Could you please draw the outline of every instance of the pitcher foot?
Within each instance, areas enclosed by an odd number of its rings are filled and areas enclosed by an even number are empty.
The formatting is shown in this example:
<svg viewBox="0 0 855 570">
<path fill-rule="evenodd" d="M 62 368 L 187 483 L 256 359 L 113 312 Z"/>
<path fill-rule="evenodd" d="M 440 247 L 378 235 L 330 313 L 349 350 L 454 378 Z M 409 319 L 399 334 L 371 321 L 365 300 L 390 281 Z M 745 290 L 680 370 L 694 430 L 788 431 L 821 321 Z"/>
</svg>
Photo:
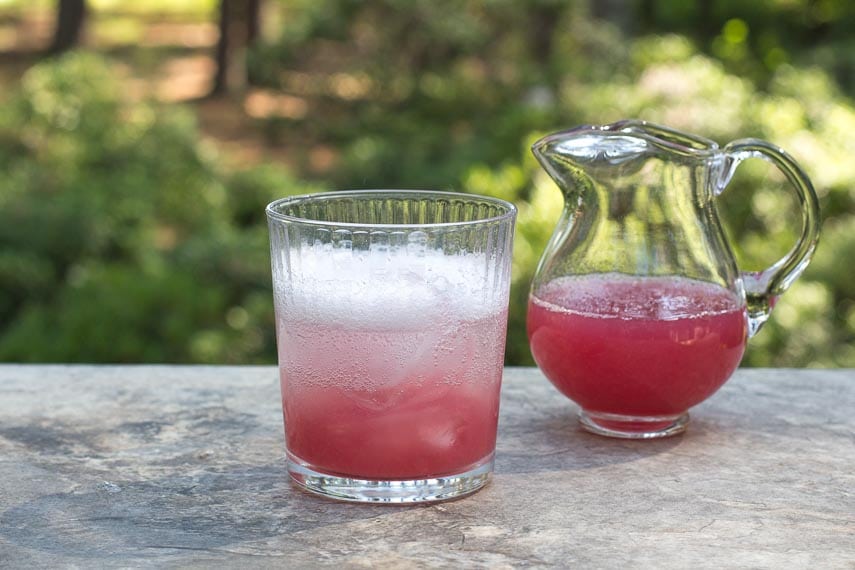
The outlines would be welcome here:
<svg viewBox="0 0 855 570">
<path fill-rule="evenodd" d="M 673 436 L 684 432 L 688 426 L 689 416 L 688 412 L 673 416 L 631 416 L 582 410 L 579 415 L 579 421 L 585 430 L 598 435 L 609 437 L 629 439 L 652 439 Z"/>
</svg>

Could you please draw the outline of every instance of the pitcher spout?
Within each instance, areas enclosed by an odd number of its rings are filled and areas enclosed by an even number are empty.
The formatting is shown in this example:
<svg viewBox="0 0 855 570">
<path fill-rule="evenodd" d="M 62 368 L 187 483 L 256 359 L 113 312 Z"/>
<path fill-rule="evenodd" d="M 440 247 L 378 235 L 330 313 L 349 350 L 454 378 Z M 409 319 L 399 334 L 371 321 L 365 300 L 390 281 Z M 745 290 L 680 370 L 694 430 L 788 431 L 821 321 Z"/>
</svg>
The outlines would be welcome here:
<svg viewBox="0 0 855 570">
<path fill-rule="evenodd" d="M 685 164 L 707 164 L 719 147 L 714 141 L 644 121 L 627 120 L 605 125 L 586 125 L 548 135 L 534 143 L 531 150 L 539 163 L 566 193 L 573 188 L 585 189 L 586 174 L 596 177 L 598 173 L 619 171 L 624 175 L 633 173 L 642 167 L 647 160 L 655 156 Z"/>
<path fill-rule="evenodd" d="M 608 125 L 603 127 L 597 126 L 584 126 L 551 134 L 537 141 L 532 147 L 532 152 L 541 165 L 562 188 L 570 186 L 577 181 L 581 170 L 588 170 L 599 167 L 620 165 L 644 155 L 648 149 L 648 142 L 632 133 L 622 134 L 613 132 Z"/>
</svg>

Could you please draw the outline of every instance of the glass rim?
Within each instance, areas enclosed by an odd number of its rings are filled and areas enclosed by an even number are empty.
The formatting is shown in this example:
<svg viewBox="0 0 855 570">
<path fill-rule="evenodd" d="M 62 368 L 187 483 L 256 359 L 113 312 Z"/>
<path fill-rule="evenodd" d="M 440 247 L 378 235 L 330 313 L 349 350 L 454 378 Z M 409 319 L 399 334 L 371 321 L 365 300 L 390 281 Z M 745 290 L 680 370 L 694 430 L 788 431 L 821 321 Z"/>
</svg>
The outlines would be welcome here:
<svg viewBox="0 0 855 570">
<path fill-rule="evenodd" d="M 488 224 L 516 218 L 517 208 L 513 203 L 499 198 L 477 194 L 449 191 L 410 189 L 355 189 L 312 193 L 289 196 L 275 200 L 267 205 L 265 209 L 268 219 L 273 220 L 310 225 L 368 229 L 426 229 L 456 227 Z M 452 198 L 484 202 L 505 209 L 503 213 L 493 216 L 466 221 L 415 223 L 390 223 L 342 222 L 327 220 L 319 220 L 286 214 L 276 209 L 285 205 L 309 201 L 321 202 L 346 197 L 409 196 L 421 195 L 430 198 Z"/>
<path fill-rule="evenodd" d="M 721 152 L 721 148 L 717 142 L 702 136 L 686 132 L 645 120 L 628 119 L 601 125 L 586 124 L 559 131 L 545 136 L 535 142 L 531 148 L 536 149 L 552 142 L 561 142 L 563 138 L 590 133 L 599 133 L 605 136 L 632 136 L 643 140 L 659 148 L 687 157 L 702 159 L 706 159 Z"/>
</svg>

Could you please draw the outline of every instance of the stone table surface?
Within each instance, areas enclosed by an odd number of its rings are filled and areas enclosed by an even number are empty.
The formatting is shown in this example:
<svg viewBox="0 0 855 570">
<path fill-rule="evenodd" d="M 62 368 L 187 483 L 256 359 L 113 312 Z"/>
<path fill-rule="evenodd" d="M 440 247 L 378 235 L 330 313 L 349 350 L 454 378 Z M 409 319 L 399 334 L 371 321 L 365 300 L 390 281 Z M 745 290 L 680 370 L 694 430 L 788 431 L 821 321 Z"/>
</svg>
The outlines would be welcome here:
<svg viewBox="0 0 855 570">
<path fill-rule="evenodd" d="M 687 434 L 655 442 L 612 440 L 584 433 L 577 427 L 575 406 L 559 395 L 536 369 L 506 369 L 495 474 L 487 488 L 465 499 L 431 506 L 404 507 L 339 503 L 307 494 L 290 485 L 285 472 L 283 435 L 276 368 L 266 367 L 0 365 L 0 568 L 211 568 L 327 567 L 348 568 L 466 567 L 701 568 L 855 568 L 855 370 L 739 370 L 718 394 L 693 410 Z"/>
</svg>

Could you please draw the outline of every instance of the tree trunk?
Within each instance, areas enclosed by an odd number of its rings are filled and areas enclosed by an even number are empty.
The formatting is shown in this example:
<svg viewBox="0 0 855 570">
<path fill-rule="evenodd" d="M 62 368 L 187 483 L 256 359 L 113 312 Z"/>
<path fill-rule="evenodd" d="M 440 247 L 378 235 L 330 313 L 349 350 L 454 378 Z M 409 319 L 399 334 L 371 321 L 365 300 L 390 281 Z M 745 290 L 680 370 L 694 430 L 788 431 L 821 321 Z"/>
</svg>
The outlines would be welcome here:
<svg viewBox="0 0 855 570">
<path fill-rule="evenodd" d="M 656 20 L 656 0 L 641 0 L 638 11 L 638 22 L 640 29 L 640 33 L 645 34 L 650 34 L 655 30 Z"/>
<path fill-rule="evenodd" d="M 82 30 L 86 17 L 86 7 L 85 0 L 59 0 L 55 30 L 52 43 L 48 50 L 50 54 L 59 54 L 69 50 L 76 46 L 80 38 Z"/>
<path fill-rule="evenodd" d="M 257 40 L 260 34 L 260 22 L 261 0 L 248 0 L 247 41 L 250 46 Z"/>
<path fill-rule="evenodd" d="M 562 6 L 558 4 L 541 4 L 530 7 L 530 20 L 531 24 L 529 42 L 534 60 L 541 66 L 545 67 L 550 63 L 552 54 L 555 30 L 558 24 Z"/>
<path fill-rule="evenodd" d="M 591 0 L 589 5 L 591 15 L 594 19 L 607 21 L 615 25 L 623 32 L 629 36 L 635 23 L 633 20 L 635 2 L 628 2 L 625 0 Z"/>
<path fill-rule="evenodd" d="M 723 21 L 716 17 L 717 13 L 715 0 L 709 0 L 698 3 L 696 34 L 704 50 L 709 51 L 711 48 L 714 40 L 721 31 Z"/>
<path fill-rule="evenodd" d="M 259 17 L 261 0 L 220 0 L 219 17 L 219 38 L 216 50 L 216 70 L 211 95 L 218 95 L 243 92 L 248 84 L 248 79 L 246 63 L 246 50 L 259 35 Z"/>
</svg>

